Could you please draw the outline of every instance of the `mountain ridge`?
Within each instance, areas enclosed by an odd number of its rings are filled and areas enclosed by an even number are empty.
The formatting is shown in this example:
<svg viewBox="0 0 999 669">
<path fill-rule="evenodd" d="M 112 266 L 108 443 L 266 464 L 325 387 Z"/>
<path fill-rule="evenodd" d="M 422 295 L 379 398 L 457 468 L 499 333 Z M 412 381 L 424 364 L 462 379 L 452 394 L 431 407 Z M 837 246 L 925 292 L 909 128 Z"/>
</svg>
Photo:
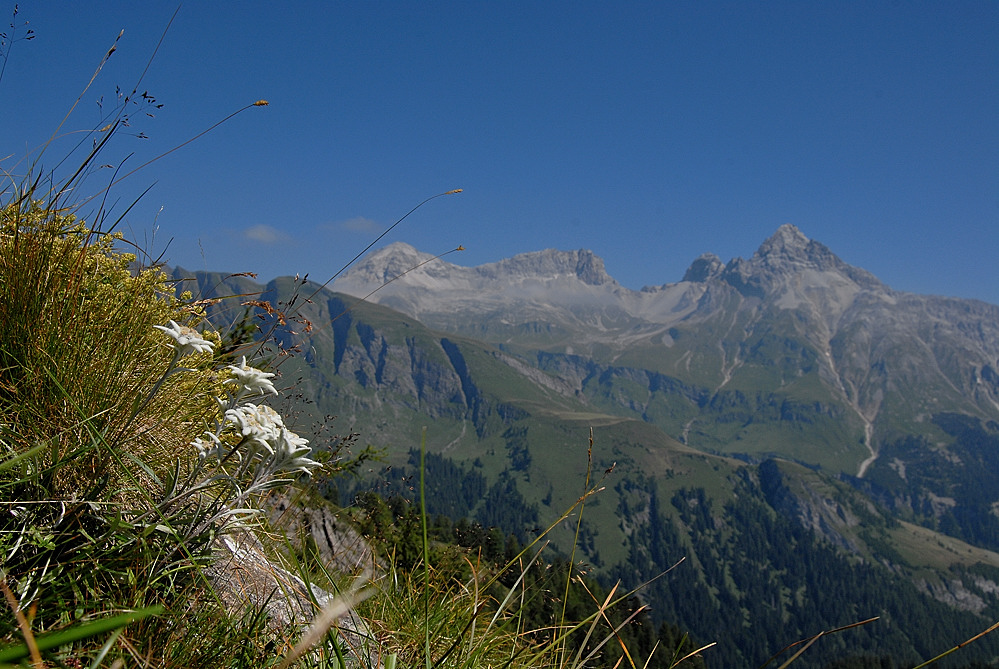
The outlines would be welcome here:
<svg viewBox="0 0 999 669">
<path fill-rule="evenodd" d="M 825 272 L 839 272 L 862 288 L 896 293 L 868 271 L 845 263 L 825 245 L 808 238 L 793 224 L 783 224 L 747 259 L 736 257 L 725 263 L 713 253 L 702 254 L 691 263 L 680 281 L 646 286 L 637 291 L 622 286 L 606 272 L 603 259 L 590 250 L 569 251 L 553 249 L 523 253 L 501 260 L 472 267 L 464 267 L 420 251 L 405 242 L 395 242 L 369 255 L 344 273 L 334 284 L 335 290 L 360 296 L 390 281 L 399 285 L 381 287 L 379 293 L 395 293 L 403 285 L 413 288 L 425 286 L 421 275 L 430 275 L 439 280 L 452 277 L 457 281 L 468 281 L 472 278 L 557 282 L 576 276 L 582 283 L 593 286 L 608 285 L 616 294 L 655 293 L 685 283 L 704 283 L 721 275 L 737 286 L 749 275 L 769 273 L 771 281 L 793 268 Z"/>
<path fill-rule="evenodd" d="M 912 294 L 892 289 L 868 271 L 845 263 L 825 245 L 807 238 L 796 226 L 784 224 L 747 259 L 737 257 L 724 264 L 715 254 L 706 253 L 693 260 L 681 280 L 635 290 L 624 287 L 606 272 L 602 258 L 588 250 L 568 251 L 546 249 L 472 267 L 464 267 L 421 252 L 399 241 L 369 255 L 335 281 L 333 289 L 389 306 L 419 319 L 470 309 L 480 314 L 517 306 L 533 314 L 535 305 L 551 306 L 560 311 L 594 310 L 668 326 L 692 315 L 701 301 L 712 299 L 722 284 L 734 289 L 746 298 L 768 299 L 785 308 L 817 300 L 840 315 L 860 296 L 872 294 L 888 304 Z M 970 301 L 965 299 L 922 294 L 922 299 Z M 976 300 L 969 300 L 998 310 L 999 306 Z"/>
<path fill-rule="evenodd" d="M 598 256 L 586 251 L 540 251 L 469 269 L 436 260 L 407 273 L 371 295 L 371 300 L 402 312 L 438 330 L 474 337 L 528 356 L 534 351 L 571 356 L 581 354 L 605 365 L 638 367 L 698 381 L 716 399 L 755 384 L 764 373 L 781 395 L 823 404 L 822 412 L 849 414 L 863 449 L 853 458 L 853 472 L 863 477 L 877 458 L 879 442 L 910 428 L 897 425 L 899 416 L 929 415 L 949 405 L 984 419 L 999 419 L 999 306 L 973 300 L 919 295 L 893 290 L 868 271 L 845 263 L 825 245 L 807 238 L 796 226 L 784 224 L 749 259 L 737 258 L 725 263 L 710 253 L 693 260 L 682 281 L 636 291 L 623 287 L 607 275 Z M 407 264 L 432 258 L 398 243 L 374 254 L 333 284 L 336 289 L 362 298 Z M 660 425 L 675 437 L 697 438 L 697 418 L 680 426 Z"/>
</svg>

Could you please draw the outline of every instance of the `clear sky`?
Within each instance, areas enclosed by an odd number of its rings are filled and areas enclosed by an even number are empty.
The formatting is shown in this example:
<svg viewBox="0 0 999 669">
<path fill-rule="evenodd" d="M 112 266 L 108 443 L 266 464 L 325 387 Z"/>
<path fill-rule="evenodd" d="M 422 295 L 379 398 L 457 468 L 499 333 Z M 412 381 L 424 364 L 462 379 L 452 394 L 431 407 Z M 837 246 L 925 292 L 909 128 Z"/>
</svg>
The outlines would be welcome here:
<svg viewBox="0 0 999 669">
<path fill-rule="evenodd" d="M 459 187 L 465 192 L 428 202 L 381 242 L 403 241 L 434 254 L 465 245 L 446 259 L 468 267 L 543 248 L 590 249 L 605 259 L 608 272 L 631 289 L 677 281 L 700 253 L 747 257 L 784 222 L 900 290 L 999 300 L 999 2 L 320 2 L 185 2 L 139 86 L 163 105 L 151 118 L 134 106 L 131 127 L 116 138 L 100 163 L 131 168 L 177 145 L 248 103 L 266 98 L 271 105 L 247 110 L 204 137 L 143 169 L 112 190 L 118 214 L 143 190 L 152 187 L 125 218 L 132 238 L 189 270 L 256 271 L 261 279 L 298 272 L 323 281 L 402 215 L 428 196 Z M 92 129 L 115 103 L 115 87 L 131 92 L 178 5 L 164 2 L 69 2 L 21 0 L 13 37 L 22 36 L 26 19 L 36 39 L 7 43 L 0 95 L 0 168 L 23 174 L 24 158 L 56 129 L 120 30 L 125 30 L 116 51 L 61 131 Z M 50 145 L 40 163 L 51 170 L 83 135 L 77 132 Z M 111 177 L 106 167 L 88 178 L 79 194 L 99 191 Z"/>
</svg>

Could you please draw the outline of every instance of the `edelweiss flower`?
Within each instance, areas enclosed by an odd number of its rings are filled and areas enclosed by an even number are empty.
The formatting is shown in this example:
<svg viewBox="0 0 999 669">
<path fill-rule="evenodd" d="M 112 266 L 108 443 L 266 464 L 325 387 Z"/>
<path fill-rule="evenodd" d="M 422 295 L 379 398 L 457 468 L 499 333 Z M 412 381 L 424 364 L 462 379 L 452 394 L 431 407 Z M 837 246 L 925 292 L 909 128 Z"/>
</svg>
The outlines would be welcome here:
<svg viewBox="0 0 999 669">
<path fill-rule="evenodd" d="M 267 406 L 248 403 L 225 411 L 226 430 L 234 430 L 241 438 L 235 452 L 236 459 L 243 463 L 256 462 L 256 476 L 269 479 L 279 472 L 301 472 L 308 475 L 321 464 L 307 457 L 311 451 L 308 440 L 289 430 L 278 412 Z M 211 445 L 200 439 L 195 445 L 207 456 L 211 454 Z M 217 437 L 211 436 L 213 440 L 218 441 Z M 280 481 L 274 478 L 272 483 Z"/>
<path fill-rule="evenodd" d="M 281 429 L 280 443 L 276 449 L 275 468 L 288 471 L 298 471 L 311 475 L 311 470 L 321 464 L 304 456 L 312 452 L 308 444 L 308 440 L 285 428 Z"/>
<path fill-rule="evenodd" d="M 171 345 L 171 347 L 178 351 L 178 356 L 183 357 L 190 354 L 203 352 L 210 353 L 213 351 L 213 344 L 199 335 L 195 330 L 189 327 L 177 324 L 174 320 L 169 320 L 169 326 L 154 325 L 153 327 L 162 331 L 168 335 L 176 342 L 177 346 Z"/>
<path fill-rule="evenodd" d="M 245 355 L 240 360 L 239 365 L 231 365 L 227 367 L 231 372 L 234 378 L 228 379 L 224 383 L 239 386 L 237 396 L 252 395 L 279 394 L 270 379 L 276 375 L 247 365 Z"/>
<path fill-rule="evenodd" d="M 217 436 L 209 432 L 204 432 L 205 436 L 209 439 L 205 439 L 198 437 L 191 443 L 198 451 L 199 459 L 203 460 L 211 456 L 217 458 L 221 458 L 221 442 Z"/>
<path fill-rule="evenodd" d="M 280 439 L 281 432 L 284 428 L 283 421 L 279 413 L 267 406 L 263 405 L 259 406 L 250 403 L 226 411 L 225 416 L 226 421 L 232 424 L 243 437 L 254 445 L 263 448 L 272 454 L 275 452 L 274 443 Z"/>
<path fill-rule="evenodd" d="M 283 427 L 277 445 L 276 451 L 284 460 L 291 461 L 308 453 L 312 450 L 307 446 L 308 440 Z"/>
</svg>

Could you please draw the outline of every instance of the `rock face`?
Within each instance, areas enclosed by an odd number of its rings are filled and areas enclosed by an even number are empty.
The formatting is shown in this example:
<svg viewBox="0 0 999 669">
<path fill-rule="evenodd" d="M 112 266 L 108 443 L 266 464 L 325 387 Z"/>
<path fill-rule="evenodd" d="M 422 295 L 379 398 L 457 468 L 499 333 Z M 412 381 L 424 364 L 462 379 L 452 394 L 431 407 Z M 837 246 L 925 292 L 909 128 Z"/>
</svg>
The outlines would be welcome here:
<svg viewBox="0 0 999 669">
<path fill-rule="evenodd" d="M 724 268 L 724 264 L 719 257 L 712 253 L 706 253 L 695 259 L 684 275 L 682 282 L 704 283 L 718 276 Z"/>
<path fill-rule="evenodd" d="M 324 565 L 337 573 L 348 575 L 355 575 L 366 571 L 377 574 L 381 569 L 371 548 L 361 535 L 348 524 L 337 518 L 325 504 L 310 506 L 294 502 L 290 494 L 271 494 L 266 503 L 271 525 L 282 530 L 296 549 L 302 550 L 307 543 L 316 549 L 318 558 Z"/>
<path fill-rule="evenodd" d="M 264 610 L 269 625 L 278 630 L 293 627 L 305 629 L 328 607 L 332 606 L 343 593 L 330 591 L 314 583 L 309 583 L 270 559 L 262 542 L 253 529 L 238 529 L 225 534 L 218 540 L 215 561 L 207 572 L 224 604 L 235 612 L 247 607 Z M 303 550 L 307 541 L 316 551 L 316 557 L 330 573 L 350 577 L 366 574 L 369 581 L 379 569 L 372 551 L 365 540 L 349 526 L 335 518 L 324 504 L 313 508 L 294 502 L 288 493 L 275 493 L 264 502 L 273 527 L 285 532 L 293 548 Z M 348 650 L 351 666 L 371 667 L 377 655 L 373 636 L 364 621 L 351 609 L 334 621 L 339 634 Z"/>
<path fill-rule="evenodd" d="M 864 270 L 847 265 L 822 244 L 808 239 L 793 225 L 785 224 L 770 238 L 764 242 L 749 260 L 738 258 L 726 265 L 720 277 L 745 295 L 757 297 L 765 301 L 775 301 L 786 309 L 804 300 L 822 299 L 825 306 L 842 311 L 853 297 L 863 291 L 887 294 L 892 292 L 872 275 Z"/>
<path fill-rule="evenodd" d="M 275 564 L 267 558 L 265 548 L 257 536 L 251 531 L 235 531 L 224 536 L 219 542 L 216 561 L 209 571 L 217 591 L 230 609 L 237 611 L 247 606 L 257 609 L 263 606 L 270 624 L 278 628 L 296 625 L 305 626 L 313 619 L 318 611 L 333 598 L 331 594 L 314 585 L 310 587 L 296 575 Z"/>
</svg>

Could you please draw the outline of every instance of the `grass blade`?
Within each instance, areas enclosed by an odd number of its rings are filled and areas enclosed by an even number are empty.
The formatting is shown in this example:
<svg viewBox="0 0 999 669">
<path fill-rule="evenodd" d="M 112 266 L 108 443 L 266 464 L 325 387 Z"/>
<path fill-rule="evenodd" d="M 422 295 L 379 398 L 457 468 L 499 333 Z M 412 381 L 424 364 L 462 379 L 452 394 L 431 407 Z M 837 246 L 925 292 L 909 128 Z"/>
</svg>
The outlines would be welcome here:
<svg viewBox="0 0 999 669">
<path fill-rule="evenodd" d="M 823 631 L 811 637 L 797 641 L 785 647 L 769 658 L 759 669 L 763 669 L 783 653 L 792 648 L 801 644 L 805 644 L 803 648 L 799 649 L 792 657 L 779 667 L 779 669 L 784 669 L 798 657 L 819 638 L 826 635 L 836 633 L 871 623 L 880 619 L 880 615 L 868 619 L 830 630 Z"/>
<path fill-rule="evenodd" d="M 136 621 L 161 614 L 165 609 L 161 604 L 107 618 L 88 622 L 63 630 L 34 638 L 38 650 L 43 651 L 69 644 L 80 640 L 114 631 Z M 29 649 L 26 643 L 17 646 L 0 649 L 0 662 L 12 662 L 20 660 L 29 655 Z"/>
<path fill-rule="evenodd" d="M 912 668 L 915 669 L 920 669 L 929 665 L 966 646 L 980 638 L 981 638 L 999 628 L 999 622 L 996 622 L 988 628 L 980 633 L 943 653 Z"/>
<path fill-rule="evenodd" d="M 39 443 L 38 445 L 22 453 L 15 455 L 0 462 L 0 472 L 4 471 L 14 466 L 23 460 L 27 459 L 44 452 L 48 448 L 48 444 L 44 443 Z"/>
</svg>

